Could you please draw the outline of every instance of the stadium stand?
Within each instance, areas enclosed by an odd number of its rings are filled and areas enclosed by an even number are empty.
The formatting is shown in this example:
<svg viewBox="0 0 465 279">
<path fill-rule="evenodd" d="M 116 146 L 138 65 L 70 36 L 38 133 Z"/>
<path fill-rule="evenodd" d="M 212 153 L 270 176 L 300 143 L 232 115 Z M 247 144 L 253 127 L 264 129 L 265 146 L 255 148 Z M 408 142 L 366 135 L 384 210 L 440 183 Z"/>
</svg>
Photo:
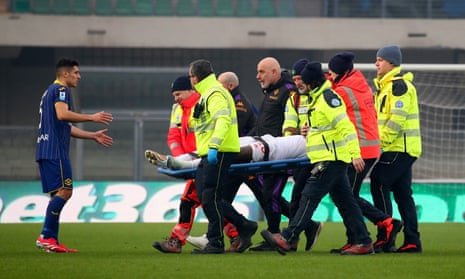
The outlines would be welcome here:
<svg viewBox="0 0 465 279">
<path fill-rule="evenodd" d="M 236 12 L 236 16 L 241 17 L 251 17 L 255 15 L 255 9 L 253 4 L 251 0 L 237 0 Z"/>
<path fill-rule="evenodd" d="M 54 1 L 53 5 L 51 8 L 52 13 L 57 14 L 69 14 L 74 13 L 73 9 L 72 11 L 71 2 L 69 1 Z"/>
<path fill-rule="evenodd" d="M 113 4 L 112 0 L 96 0 L 95 3 L 95 14 L 97 15 L 104 16 L 108 16 L 113 14 Z"/>
<path fill-rule="evenodd" d="M 136 15 L 146 16 L 153 15 L 153 1 L 151 0 L 137 0 L 134 6 L 134 11 Z"/>
<path fill-rule="evenodd" d="M 161 16 L 172 16 L 173 14 L 173 10 L 172 1 L 170 0 L 156 0 L 155 9 L 155 14 Z"/>
<path fill-rule="evenodd" d="M 212 0 L 199 0 L 197 1 L 198 5 L 198 15 L 201 16 L 207 17 L 216 15 L 214 9 Z"/>
<path fill-rule="evenodd" d="M 217 0 L 216 13 L 218 16 L 223 17 L 232 17 L 235 15 L 235 11 L 233 6 L 233 2 L 228 0 Z"/>
<path fill-rule="evenodd" d="M 197 13 L 193 3 L 192 0 L 179 0 L 177 1 L 176 10 L 176 15 L 179 16 L 192 16 L 197 15 Z"/>
<path fill-rule="evenodd" d="M 12 0 L 11 9 L 13 12 L 20 13 L 26 13 L 30 12 L 30 5 L 29 0 Z"/>
<path fill-rule="evenodd" d="M 50 1 L 51 0 L 31 0 L 31 9 L 34 13 L 43 14 L 48 14 L 53 13 L 52 5 Z M 62 1 L 65 2 L 67 1 Z"/>
<path fill-rule="evenodd" d="M 133 15 L 134 13 L 133 9 L 133 5 L 132 0 L 117 0 L 115 6 L 115 14 L 118 15 L 122 15 L 126 16 Z"/>
<path fill-rule="evenodd" d="M 296 16 L 294 2 L 293 0 L 279 0 L 277 6 L 276 10 L 279 17 L 294 17 Z"/>
<path fill-rule="evenodd" d="M 273 1 L 274 0 L 258 0 L 258 3 L 256 12 L 257 16 L 264 17 L 272 17 L 276 16 L 275 7 Z"/>
<path fill-rule="evenodd" d="M 79 15 L 88 15 L 92 13 L 91 2 L 91 0 L 74 0 L 73 3 L 72 10 L 74 14 Z"/>
</svg>

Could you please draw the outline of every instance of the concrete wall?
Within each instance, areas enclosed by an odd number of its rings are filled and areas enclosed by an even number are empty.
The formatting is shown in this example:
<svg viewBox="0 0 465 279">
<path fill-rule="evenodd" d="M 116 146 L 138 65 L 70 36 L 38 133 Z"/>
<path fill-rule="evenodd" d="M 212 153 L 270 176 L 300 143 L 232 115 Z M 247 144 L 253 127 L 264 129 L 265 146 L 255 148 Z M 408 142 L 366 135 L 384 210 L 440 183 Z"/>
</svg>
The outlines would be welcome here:
<svg viewBox="0 0 465 279">
<path fill-rule="evenodd" d="M 376 49 L 385 44 L 396 43 L 403 47 L 416 48 L 446 48 L 465 49 L 465 20 L 376 19 L 310 18 L 236 18 L 156 17 L 107 17 L 85 16 L 54 16 L 5 14 L 0 16 L 0 46 L 106 47 L 181 48 L 225 48 L 328 49 Z"/>
</svg>

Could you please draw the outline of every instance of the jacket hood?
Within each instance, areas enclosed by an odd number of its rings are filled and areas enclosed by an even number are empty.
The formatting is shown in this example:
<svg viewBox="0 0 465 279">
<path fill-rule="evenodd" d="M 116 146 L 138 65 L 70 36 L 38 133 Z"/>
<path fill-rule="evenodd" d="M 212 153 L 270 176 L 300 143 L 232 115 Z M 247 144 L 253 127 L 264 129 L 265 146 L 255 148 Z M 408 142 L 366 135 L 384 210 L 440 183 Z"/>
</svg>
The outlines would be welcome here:
<svg viewBox="0 0 465 279">
<path fill-rule="evenodd" d="M 358 70 L 352 70 L 341 78 L 338 82 L 335 83 L 335 86 L 339 87 L 340 86 L 346 86 L 354 89 L 360 92 L 364 92 L 367 85 L 367 82 L 363 74 Z"/>
</svg>

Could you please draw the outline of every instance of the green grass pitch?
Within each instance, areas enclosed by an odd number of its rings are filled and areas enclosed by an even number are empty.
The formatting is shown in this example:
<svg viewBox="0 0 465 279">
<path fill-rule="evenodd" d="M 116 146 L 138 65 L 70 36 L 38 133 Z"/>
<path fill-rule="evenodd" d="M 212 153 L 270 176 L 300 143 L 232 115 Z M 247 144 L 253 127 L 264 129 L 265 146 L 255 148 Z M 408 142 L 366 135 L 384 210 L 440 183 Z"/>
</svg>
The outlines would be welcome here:
<svg viewBox="0 0 465 279">
<path fill-rule="evenodd" d="M 80 249 L 78 254 L 49 254 L 35 248 L 34 242 L 41 229 L 41 224 L 0 224 L 0 278 L 223 278 L 370 278 L 465 278 L 465 224 L 450 223 L 438 224 L 420 224 L 424 251 L 422 254 L 381 254 L 365 256 L 343 256 L 330 254 L 328 250 L 341 246 L 345 241 L 343 224 L 339 223 L 326 223 L 315 247 L 309 252 L 303 251 L 303 243 L 299 246 L 299 251 L 282 256 L 275 252 L 246 252 L 242 254 L 207 255 L 191 255 L 192 246 L 188 245 L 184 246 L 182 254 L 162 254 L 151 247 L 152 242 L 168 236 L 173 224 L 142 223 L 126 224 L 61 224 L 60 240 L 70 247 Z M 206 224 L 194 224 L 193 235 L 201 235 L 206 228 Z M 258 231 L 254 238 L 254 244 L 262 240 Z M 402 232 L 397 239 L 397 247 L 402 243 Z M 368 224 L 373 237 L 375 226 Z M 263 229 L 265 225 L 261 222 L 259 230 Z"/>
</svg>

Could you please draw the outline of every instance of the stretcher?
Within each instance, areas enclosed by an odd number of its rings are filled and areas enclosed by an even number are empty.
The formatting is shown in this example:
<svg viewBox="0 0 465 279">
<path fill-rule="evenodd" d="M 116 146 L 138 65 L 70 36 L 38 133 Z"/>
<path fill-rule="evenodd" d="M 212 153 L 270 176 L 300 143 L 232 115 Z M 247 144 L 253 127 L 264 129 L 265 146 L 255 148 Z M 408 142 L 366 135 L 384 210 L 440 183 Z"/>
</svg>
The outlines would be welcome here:
<svg viewBox="0 0 465 279">
<path fill-rule="evenodd" d="M 304 167 L 310 165 L 310 161 L 306 156 L 301 158 L 269 161 L 256 162 L 250 163 L 232 164 L 229 169 L 230 174 L 257 174 L 274 172 L 285 171 L 291 169 Z M 163 168 L 158 168 L 158 171 L 163 174 L 176 178 L 180 178 L 185 179 L 195 178 L 196 169 L 195 168 L 176 170 L 169 169 Z"/>
</svg>

